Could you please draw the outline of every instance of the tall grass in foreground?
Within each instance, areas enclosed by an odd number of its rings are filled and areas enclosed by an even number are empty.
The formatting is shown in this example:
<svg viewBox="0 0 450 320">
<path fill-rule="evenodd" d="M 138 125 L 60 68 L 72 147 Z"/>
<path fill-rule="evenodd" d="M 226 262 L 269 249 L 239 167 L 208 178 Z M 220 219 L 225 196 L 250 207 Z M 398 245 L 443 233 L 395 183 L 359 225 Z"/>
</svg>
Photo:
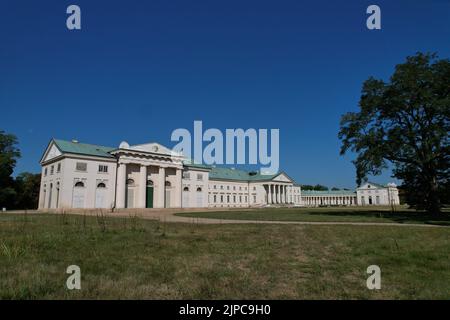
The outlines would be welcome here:
<svg viewBox="0 0 450 320">
<path fill-rule="evenodd" d="M 203 225 L 198 223 L 198 218 L 192 218 L 192 223 L 180 224 L 145 220 L 137 215 L 126 218 L 109 218 L 100 211 L 94 216 L 62 214 L 58 215 L 0 215 L 0 299 L 7 299 L 119 299 L 325 299 L 379 299 L 450 298 L 450 272 L 449 267 L 450 228 L 440 228 L 270 225 Z M 66 267 L 73 264 L 80 266 L 82 277 L 82 290 L 70 291 L 65 288 Z M 367 267 L 373 264 L 379 265 L 382 271 L 382 290 L 370 291 L 365 287 Z"/>
</svg>

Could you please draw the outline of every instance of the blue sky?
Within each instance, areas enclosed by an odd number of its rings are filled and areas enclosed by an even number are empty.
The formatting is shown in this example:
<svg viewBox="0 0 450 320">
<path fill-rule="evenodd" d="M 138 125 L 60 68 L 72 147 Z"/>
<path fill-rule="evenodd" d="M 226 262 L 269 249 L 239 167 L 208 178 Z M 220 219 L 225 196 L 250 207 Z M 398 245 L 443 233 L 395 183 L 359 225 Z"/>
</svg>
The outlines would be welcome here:
<svg viewBox="0 0 450 320">
<path fill-rule="evenodd" d="M 355 187 L 355 171 L 352 163 L 353 155 L 339 156 L 340 143 L 337 137 L 340 117 L 345 112 L 357 110 L 362 82 L 370 76 L 387 79 L 396 65 L 417 51 L 432 51 L 447 59 L 450 55 L 450 0 L 417 1 L 405 0 L 375 1 L 248 1 L 244 0 L 173 1 L 169 0 L 135 1 L 10 1 L 0 0 L 0 129 L 17 135 L 22 153 L 15 172 L 39 170 L 39 159 L 49 140 L 53 137 L 117 147 L 123 139 L 132 144 L 156 141 L 171 147 L 170 134 L 176 128 L 192 129 L 194 120 L 202 120 L 205 128 L 280 128 L 280 167 L 299 183 L 306 184 L 322 183 L 329 186 Z M 82 31 L 69 31 L 66 27 L 66 7 L 71 4 L 80 5 L 82 13 Z M 382 12 L 382 30 L 372 32 L 366 28 L 366 8 L 371 4 L 380 5 Z M 370 180 L 384 183 L 392 180 L 388 173 Z"/>
</svg>

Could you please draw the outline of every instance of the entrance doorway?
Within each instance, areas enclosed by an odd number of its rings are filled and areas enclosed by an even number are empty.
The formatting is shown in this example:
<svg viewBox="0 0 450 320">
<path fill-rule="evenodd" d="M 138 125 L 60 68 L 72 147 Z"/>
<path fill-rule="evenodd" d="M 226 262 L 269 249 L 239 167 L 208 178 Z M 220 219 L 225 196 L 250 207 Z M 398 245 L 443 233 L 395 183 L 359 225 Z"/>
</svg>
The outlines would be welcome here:
<svg viewBox="0 0 450 320">
<path fill-rule="evenodd" d="M 153 182 L 150 180 L 147 181 L 146 194 L 146 208 L 153 208 L 153 192 L 154 194 Z"/>
</svg>

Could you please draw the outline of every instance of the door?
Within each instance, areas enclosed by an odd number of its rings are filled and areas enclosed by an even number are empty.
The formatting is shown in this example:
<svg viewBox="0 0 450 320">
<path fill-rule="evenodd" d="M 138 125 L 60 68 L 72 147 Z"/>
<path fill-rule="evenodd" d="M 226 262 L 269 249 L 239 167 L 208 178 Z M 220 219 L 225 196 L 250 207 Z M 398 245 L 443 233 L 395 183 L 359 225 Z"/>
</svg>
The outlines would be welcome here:
<svg viewBox="0 0 450 320">
<path fill-rule="evenodd" d="M 146 208 L 153 208 L 153 186 L 149 185 L 148 184 L 146 191 Z"/>
<path fill-rule="evenodd" d="M 98 208 L 105 208 L 106 206 L 106 188 L 97 188 L 96 190 L 95 207 Z"/>
<path fill-rule="evenodd" d="M 75 208 L 84 208 L 85 195 L 85 188 L 83 187 L 75 187 L 73 191 L 73 196 L 72 207 Z"/>
<path fill-rule="evenodd" d="M 127 198 L 126 208 L 134 208 L 134 189 L 130 187 L 128 187 L 127 190 L 127 195 L 126 200 Z"/>
<path fill-rule="evenodd" d="M 196 203 L 197 201 L 196 206 L 199 207 L 203 207 L 203 192 L 199 191 L 197 191 L 196 198 Z"/>
<path fill-rule="evenodd" d="M 170 208 L 171 201 L 170 200 L 171 191 L 170 190 L 166 190 L 165 193 L 165 208 Z"/>
<path fill-rule="evenodd" d="M 187 189 L 188 190 L 184 190 L 183 193 L 182 203 L 182 207 L 186 208 L 190 207 L 189 202 L 189 190 Z"/>
</svg>

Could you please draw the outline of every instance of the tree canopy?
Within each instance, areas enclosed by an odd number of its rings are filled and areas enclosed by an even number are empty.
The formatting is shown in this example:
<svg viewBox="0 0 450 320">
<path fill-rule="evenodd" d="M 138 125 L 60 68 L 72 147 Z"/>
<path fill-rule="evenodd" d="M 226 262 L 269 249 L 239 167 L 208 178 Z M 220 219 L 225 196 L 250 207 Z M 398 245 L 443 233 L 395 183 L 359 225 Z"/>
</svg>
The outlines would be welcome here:
<svg viewBox="0 0 450 320">
<path fill-rule="evenodd" d="M 19 174 L 15 180 L 12 175 L 14 171 L 17 161 L 20 157 L 20 152 L 17 146 L 17 139 L 15 135 L 5 133 L 4 131 L 0 130 L 0 210 L 4 207 L 8 209 L 35 209 L 38 205 L 39 192 L 41 175 L 24 172 L 24 173 Z"/>
<path fill-rule="evenodd" d="M 448 202 L 450 191 L 449 178 L 450 156 L 449 132 L 450 126 L 450 59 L 438 59 L 436 54 L 418 53 L 414 56 L 408 57 L 405 63 L 397 65 L 393 74 L 388 82 L 371 77 L 364 82 L 358 112 L 350 112 L 342 116 L 339 137 L 342 141 L 341 154 L 345 154 L 349 150 L 358 154 L 355 163 L 358 186 L 369 174 L 378 175 L 391 164 L 393 168 L 393 176 L 402 180 L 407 202 L 411 206 L 434 213 L 439 212 L 443 202 Z"/>
</svg>

